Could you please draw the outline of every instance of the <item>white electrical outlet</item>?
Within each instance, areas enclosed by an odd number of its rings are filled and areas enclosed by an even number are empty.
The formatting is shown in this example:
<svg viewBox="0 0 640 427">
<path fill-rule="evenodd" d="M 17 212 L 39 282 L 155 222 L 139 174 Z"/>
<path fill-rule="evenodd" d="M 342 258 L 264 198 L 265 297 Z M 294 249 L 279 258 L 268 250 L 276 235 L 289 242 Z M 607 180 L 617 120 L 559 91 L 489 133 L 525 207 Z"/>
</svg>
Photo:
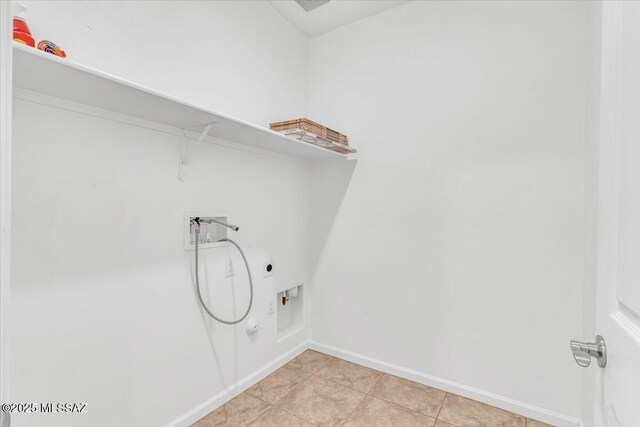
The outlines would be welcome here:
<svg viewBox="0 0 640 427">
<path fill-rule="evenodd" d="M 268 305 L 268 313 L 269 315 L 274 314 L 274 313 L 276 309 L 276 299 L 275 297 L 271 297 L 270 299 L 269 297 L 267 301 Z"/>
<path fill-rule="evenodd" d="M 233 265 L 232 261 L 230 257 L 226 257 L 225 260 L 225 276 L 228 277 L 233 276 L 234 274 L 233 269 Z"/>
</svg>

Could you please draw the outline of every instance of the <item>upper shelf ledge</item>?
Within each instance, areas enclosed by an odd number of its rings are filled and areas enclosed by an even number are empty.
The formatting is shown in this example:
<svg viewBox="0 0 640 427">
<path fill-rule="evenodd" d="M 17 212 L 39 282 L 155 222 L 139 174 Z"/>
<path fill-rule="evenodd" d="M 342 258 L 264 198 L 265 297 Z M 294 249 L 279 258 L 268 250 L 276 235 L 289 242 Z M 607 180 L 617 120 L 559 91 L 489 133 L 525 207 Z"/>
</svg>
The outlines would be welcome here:
<svg viewBox="0 0 640 427">
<path fill-rule="evenodd" d="M 217 123 L 212 128 L 209 135 L 255 148 L 304 159 L 347 159 L 349 156 L 286 137 L 269 129 L 223 114 L 200 107 L 191 104 L 123 79 L 38 50 L 18 43 L 14 43 L 13 72 L 13 83 L 16 87 L 147 120 L 184 129 L 190 129 L 206 123 Z"/>
</svg>

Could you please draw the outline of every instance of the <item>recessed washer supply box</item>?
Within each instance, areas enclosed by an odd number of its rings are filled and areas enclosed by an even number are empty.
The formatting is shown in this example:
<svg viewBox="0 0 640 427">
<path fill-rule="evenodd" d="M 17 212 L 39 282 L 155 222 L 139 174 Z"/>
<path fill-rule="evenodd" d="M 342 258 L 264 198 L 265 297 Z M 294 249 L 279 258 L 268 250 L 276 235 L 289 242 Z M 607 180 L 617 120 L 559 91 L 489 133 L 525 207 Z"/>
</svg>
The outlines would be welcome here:
<svg viewBox="0 0 640 427">
<path fill-rule="evenodd" d="M 203 218 L 213 218 L 227 223 L 231 222 L 229 212 L 221 211 L 192 211 L 185 212 L 183 221 L 184 231 L 184 250 L 195 250 L 195 232 L 190 221 L 195 217 Z M 200 240 L 199 249 L 204 249 L 220 247 L 226 247 L 230 244 L 226 242 L 218 242 L 218 240 L 229 237 L 229 229 L 219 224 L 213 223 L 212 224 L 202 223 L 200 231 Z"/>
<path fill-rule="evenodd" d="M 277 341 L 281 342 L 295 335 L 304 329 L 305 322 L 304 309 L 304 284 L 299 284 L 288 289 L 278 292 L 276 300 L 277 308 Z"/>
</svg>

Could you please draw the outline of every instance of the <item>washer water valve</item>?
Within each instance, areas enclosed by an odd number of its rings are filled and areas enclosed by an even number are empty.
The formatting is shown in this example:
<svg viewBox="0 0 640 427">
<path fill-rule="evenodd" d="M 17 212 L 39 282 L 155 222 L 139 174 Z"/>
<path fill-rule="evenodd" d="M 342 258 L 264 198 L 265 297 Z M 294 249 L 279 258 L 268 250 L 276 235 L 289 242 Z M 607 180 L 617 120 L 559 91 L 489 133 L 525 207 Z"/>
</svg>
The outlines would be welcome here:
<svg viewBox="0 0 640 427">
<path fill-rule="evenodd" d="M 299 294 L 299 286 L 294 287 L 283 292 L 282 301 L 282 305 L 286 305 L 292 298 L 297 298 Z"/>
</svg>

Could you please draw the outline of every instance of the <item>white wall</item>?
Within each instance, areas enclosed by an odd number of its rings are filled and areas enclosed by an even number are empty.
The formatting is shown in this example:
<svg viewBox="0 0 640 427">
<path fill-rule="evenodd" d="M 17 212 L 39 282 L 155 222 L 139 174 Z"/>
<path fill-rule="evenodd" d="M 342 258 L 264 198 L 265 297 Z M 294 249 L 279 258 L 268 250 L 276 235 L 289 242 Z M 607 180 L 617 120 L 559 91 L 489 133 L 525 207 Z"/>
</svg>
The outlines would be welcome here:
<svg viewBox="0 0 640 427">
<path fill-rule="evenodd" d="M 0 154 L 0 206 L 0 404 L 9 401 L 9 386 L 8 382 L 9 366 L 9 336 L 10 328 L 9 324 L 10 294 L 10 260 L 11 252 L 9 231 L 11 224 L 10 218 L 11 208 L 10 202 L 11 184 L 11 159 L 10 155 L 12 138 L 12 74 L 12 44 L 11 37 L 12 27 L 11 23 L 12 17 L 11 4 L 3 1 L 0 5 Z M 9 414 L 0 411 L 0 425 L 4 424 Z"/>
<path fill-rule="evenodd" d="M 319 257 L 313 280 L 312 337 L 313 341 L 568 416 L 579 418 L 581 373 L 568 352 L 568 340 L 582 335 L 584 230 L 586 66 L 587 60 L 587 5 L 577 2 L 414 2 L 311 39 L 309 55 L 309 116 L 347 134 L 360 151 L 358 165 L 324 164 L 313 170 L 312 215 L 315 254 Z"/>
<path fill-rule="evenodd" d="M 14 161 L 11 398 L 15 402 L 87 402 L 87 415 L 15 415 L 14 426 L 164 426 L 221 393 L 241 379 L 306 341 L 307 330 L 276 344 L 276 318 L 266 314 L 266 299 L 277 291 L 305 281 L 310 175 L 308 164 L 210 144 L 203 144 L 190 168 L 188 182 L 178 181 L 178 137 L 166 132 L 18 99 L 14 108 Z M 104 3 L 82 2 L 75 4 L 30 2 L 29 23 L 36 37 L 59 41 L 71 58 L 198 104 L 222 110 L 258 123 L 304 114 L 306 107 L 306 40 L 268 5 L 257 2 Z M 261 322 L 258 337 L 247 337 L 242 326 L 222 326 L 203 317 L 194 293 L 192 273 L 193 252 L 183 251 L 183 212 L 230 210 L 231 220 L 242 227 L 233 237 L 247 250 L 254 272 L 267 256 L 274 258 L 278 273 L 268 280 L 255 273 L 255 304 L 252 314 Z M 201 277 L 209 283 L 212 308 L 227 318 L 241 313 L 247 302 L 247 284 L 239 257 L 232 251 L 236 273 L 235 285 L 223 277 L 221 250 L 208 250 Z M 142 29 L 131 28 L 131 22 L 146 22 Z M 178 36 L 188 24 L 192 35 Z M 83 34 L 85 22 L 95 29 Z"/>
<path fill-rule="evenodd" d="M 28 7 L 27 20 L 36 40 L 49 39 L 60 45 L 71 60 L 164 92 L 175 97 L 265 126 L 270 122 L 297 116 L 305 111 L 307 81 L 307 38 L 264 1 L 105 1 L 82 0 L 78 1 L 21 1 Z"/>
<path fill-rule="evenodd" d="M 311 39 L 307 82 L 307 40 L 264 2 L 29 2 L 28 20 L 35 38 L 57 41 L 73 60 L 262 125 L 304 113 L 347 133 L 360 151 L 360 162 L 323 163 L 310 172 L 307 165 L 211 145 L 204 146 L 186 183 L 177 181 L 178 145 L 174 135 L 23 101 L 15 102 L 14 170 L 12 397 L 14 401 L 87 401 L 89 414 L 66 417 L 14 417 L 15 425 L 163 425 L 187 412 L 306 339 L 307 330 L 284 343 L 275 344 L 275 318 L 266 317 L 266 294 L 308 277 L 304 262 L 313 261 L 313 340 L 573 417 L 580 416 L 580 372 L 568 354 L 567 340 L 583 335 L 583 271 L 585 215 L 585 122 L 588 6 L 581 3 L 415 2 Z M 256 279 L 256 313 L 262 328 L 257 342 L 249 340 L 243 331 L 203 321 L 194 296 L 189 267 L 192 255 L 181 250 L 183 211 L 229 209 L 242 228 L 237 237 L 255 263 L 267 255 L 286 262 L 273 282 Z M 209 256 L 210 280 L 229 296 L 231 284 L 221 281 L 219 257 Z M 246 301 L 243 280 L 236 283 L 238 312 Z"/>
</svg>

